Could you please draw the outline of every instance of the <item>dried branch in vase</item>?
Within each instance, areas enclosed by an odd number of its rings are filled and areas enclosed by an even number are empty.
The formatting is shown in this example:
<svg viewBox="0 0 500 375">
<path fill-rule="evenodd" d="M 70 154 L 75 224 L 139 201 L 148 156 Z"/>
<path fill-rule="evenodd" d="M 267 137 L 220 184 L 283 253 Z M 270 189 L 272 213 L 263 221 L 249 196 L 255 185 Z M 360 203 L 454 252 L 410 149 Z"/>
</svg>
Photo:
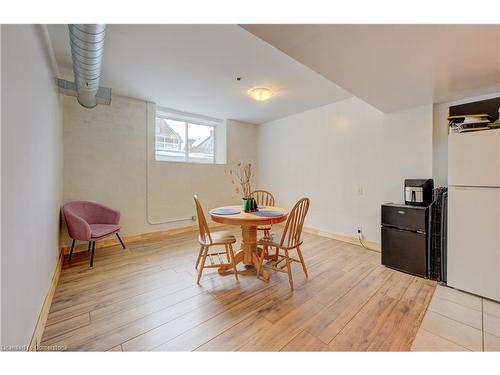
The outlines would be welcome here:
<svg viewBox="0 0 500 375">
<path fill-rule="evenodd" d="M 235 187 L 235 191 L 238 193 L 243 194 L 243 198 L 247 198 L 250 197 L 251 189 L 252 167 L 251 163 L 238 162 L 238 163 L 234 169 L 229 171 L 229 175 L 232 177 L 232 181 L 231 181 L 233 185 L 240 185 Z"/>
</svg>

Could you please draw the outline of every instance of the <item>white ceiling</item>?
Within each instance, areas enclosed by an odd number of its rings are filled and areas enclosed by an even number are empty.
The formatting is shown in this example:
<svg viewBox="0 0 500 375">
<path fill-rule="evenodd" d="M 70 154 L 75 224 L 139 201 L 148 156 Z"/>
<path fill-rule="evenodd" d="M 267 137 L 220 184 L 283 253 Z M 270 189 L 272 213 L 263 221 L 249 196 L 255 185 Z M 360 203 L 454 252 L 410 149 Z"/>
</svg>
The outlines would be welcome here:
<svg viewBox="0 0 500 375">
<path fill-rule="evenodd" d="M 242 25 L 249 31 L 368 103 L 385 112 L 393 111 L 425 104 L 446 102 L 500 91 L 500 25 Z"/>
<path fill-rule="evenodd" d="M 255 123 L 262 123 L 350 97 L 351 95 L 327 79 L 236 25 L 107 25 L 101 86 L 111 87 L 114 93 L 152 101 L 163 107 L 219 118 L 226 118 Z M 73 81 L 68 31 L 67 25 L 48 25 L 49 32 L 62 77 Z M 256 102 L 247 95 L 247 90 L 257 86 L 266 86 L 278 93 L 267 102 Z M 241 82 L 235 79 L 242 76 Z"/>
</svg>

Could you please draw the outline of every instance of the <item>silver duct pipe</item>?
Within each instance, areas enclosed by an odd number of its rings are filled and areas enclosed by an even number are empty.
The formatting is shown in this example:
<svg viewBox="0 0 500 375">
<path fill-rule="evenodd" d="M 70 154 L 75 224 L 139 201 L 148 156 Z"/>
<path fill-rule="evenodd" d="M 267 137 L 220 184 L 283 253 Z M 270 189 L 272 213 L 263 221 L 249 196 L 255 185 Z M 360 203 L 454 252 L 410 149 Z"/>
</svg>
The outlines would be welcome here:
<svg viewBox="0 0 500 375">
<path fill-rule="evenodd" d="M 99 89 L 105 32 L 105 25 L 101 24 L 69 24 L 70 41 L 77 99 L 80 104 L 87 108 L 94 108 L 97 104 L 97 100 L 96 96 Z"/>
</svg>

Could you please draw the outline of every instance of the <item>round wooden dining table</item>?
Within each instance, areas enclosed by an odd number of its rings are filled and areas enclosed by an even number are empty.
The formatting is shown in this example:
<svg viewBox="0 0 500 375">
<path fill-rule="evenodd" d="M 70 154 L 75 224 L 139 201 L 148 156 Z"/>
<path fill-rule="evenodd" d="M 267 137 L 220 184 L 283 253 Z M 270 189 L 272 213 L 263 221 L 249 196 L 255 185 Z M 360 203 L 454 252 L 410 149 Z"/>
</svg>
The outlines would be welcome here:
<svg viewBox="0 0 500 375">
<path fill-rule="evenodd" d="M 235 264 L 242 263 L 248 268 L 257 267 L 259 262 L 257 251 L 257 227 L 262 226 L 275 224 L 285 221 L 288 215 L 288 211 L 282 208 L 276 207 L 264 207 L 259 209 L 260 214 L 256 212 L 244 212 L 241 206 L 226 206 L 213 209 L 210 212 L 211 219 L 215 222 L 228 225 L 236 225 L 241 227 L 242 231 L 242 249 L 235 254 Z M 221 209 L 231 209 L 240 210 L 238 214 L 225 215 L 213 213 Z M 224 274 L 231 266 L 225 265 L 218 268 L 219 274 Z M 273 211 L 278 213 L 277 216 L 261 216 L 266 211 Z M 261 275 L 264 279 L 268 280 L 270 276 L 268 272 L 262 270 Z"/>
</svg>

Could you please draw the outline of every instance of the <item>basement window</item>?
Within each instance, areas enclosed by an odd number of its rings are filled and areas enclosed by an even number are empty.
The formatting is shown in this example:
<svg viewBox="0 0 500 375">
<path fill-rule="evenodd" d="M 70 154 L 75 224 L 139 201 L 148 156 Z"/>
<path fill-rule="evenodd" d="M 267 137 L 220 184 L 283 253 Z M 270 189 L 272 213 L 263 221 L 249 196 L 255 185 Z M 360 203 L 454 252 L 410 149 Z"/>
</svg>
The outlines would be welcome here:
<svg viewBox="0 0 500 375">
<path fill-rule="evenodd" d="M 217 128 L 221 125 L 220 121 L 200 116 L 191 115 L 174 112 L 162 111 L 157 110 L 155 122 L 155 157 L 157 161 L 168 161 L 198 163 L 213 164 L 217 163 L 217 135 L 222 130 Z"/>
</svg>

